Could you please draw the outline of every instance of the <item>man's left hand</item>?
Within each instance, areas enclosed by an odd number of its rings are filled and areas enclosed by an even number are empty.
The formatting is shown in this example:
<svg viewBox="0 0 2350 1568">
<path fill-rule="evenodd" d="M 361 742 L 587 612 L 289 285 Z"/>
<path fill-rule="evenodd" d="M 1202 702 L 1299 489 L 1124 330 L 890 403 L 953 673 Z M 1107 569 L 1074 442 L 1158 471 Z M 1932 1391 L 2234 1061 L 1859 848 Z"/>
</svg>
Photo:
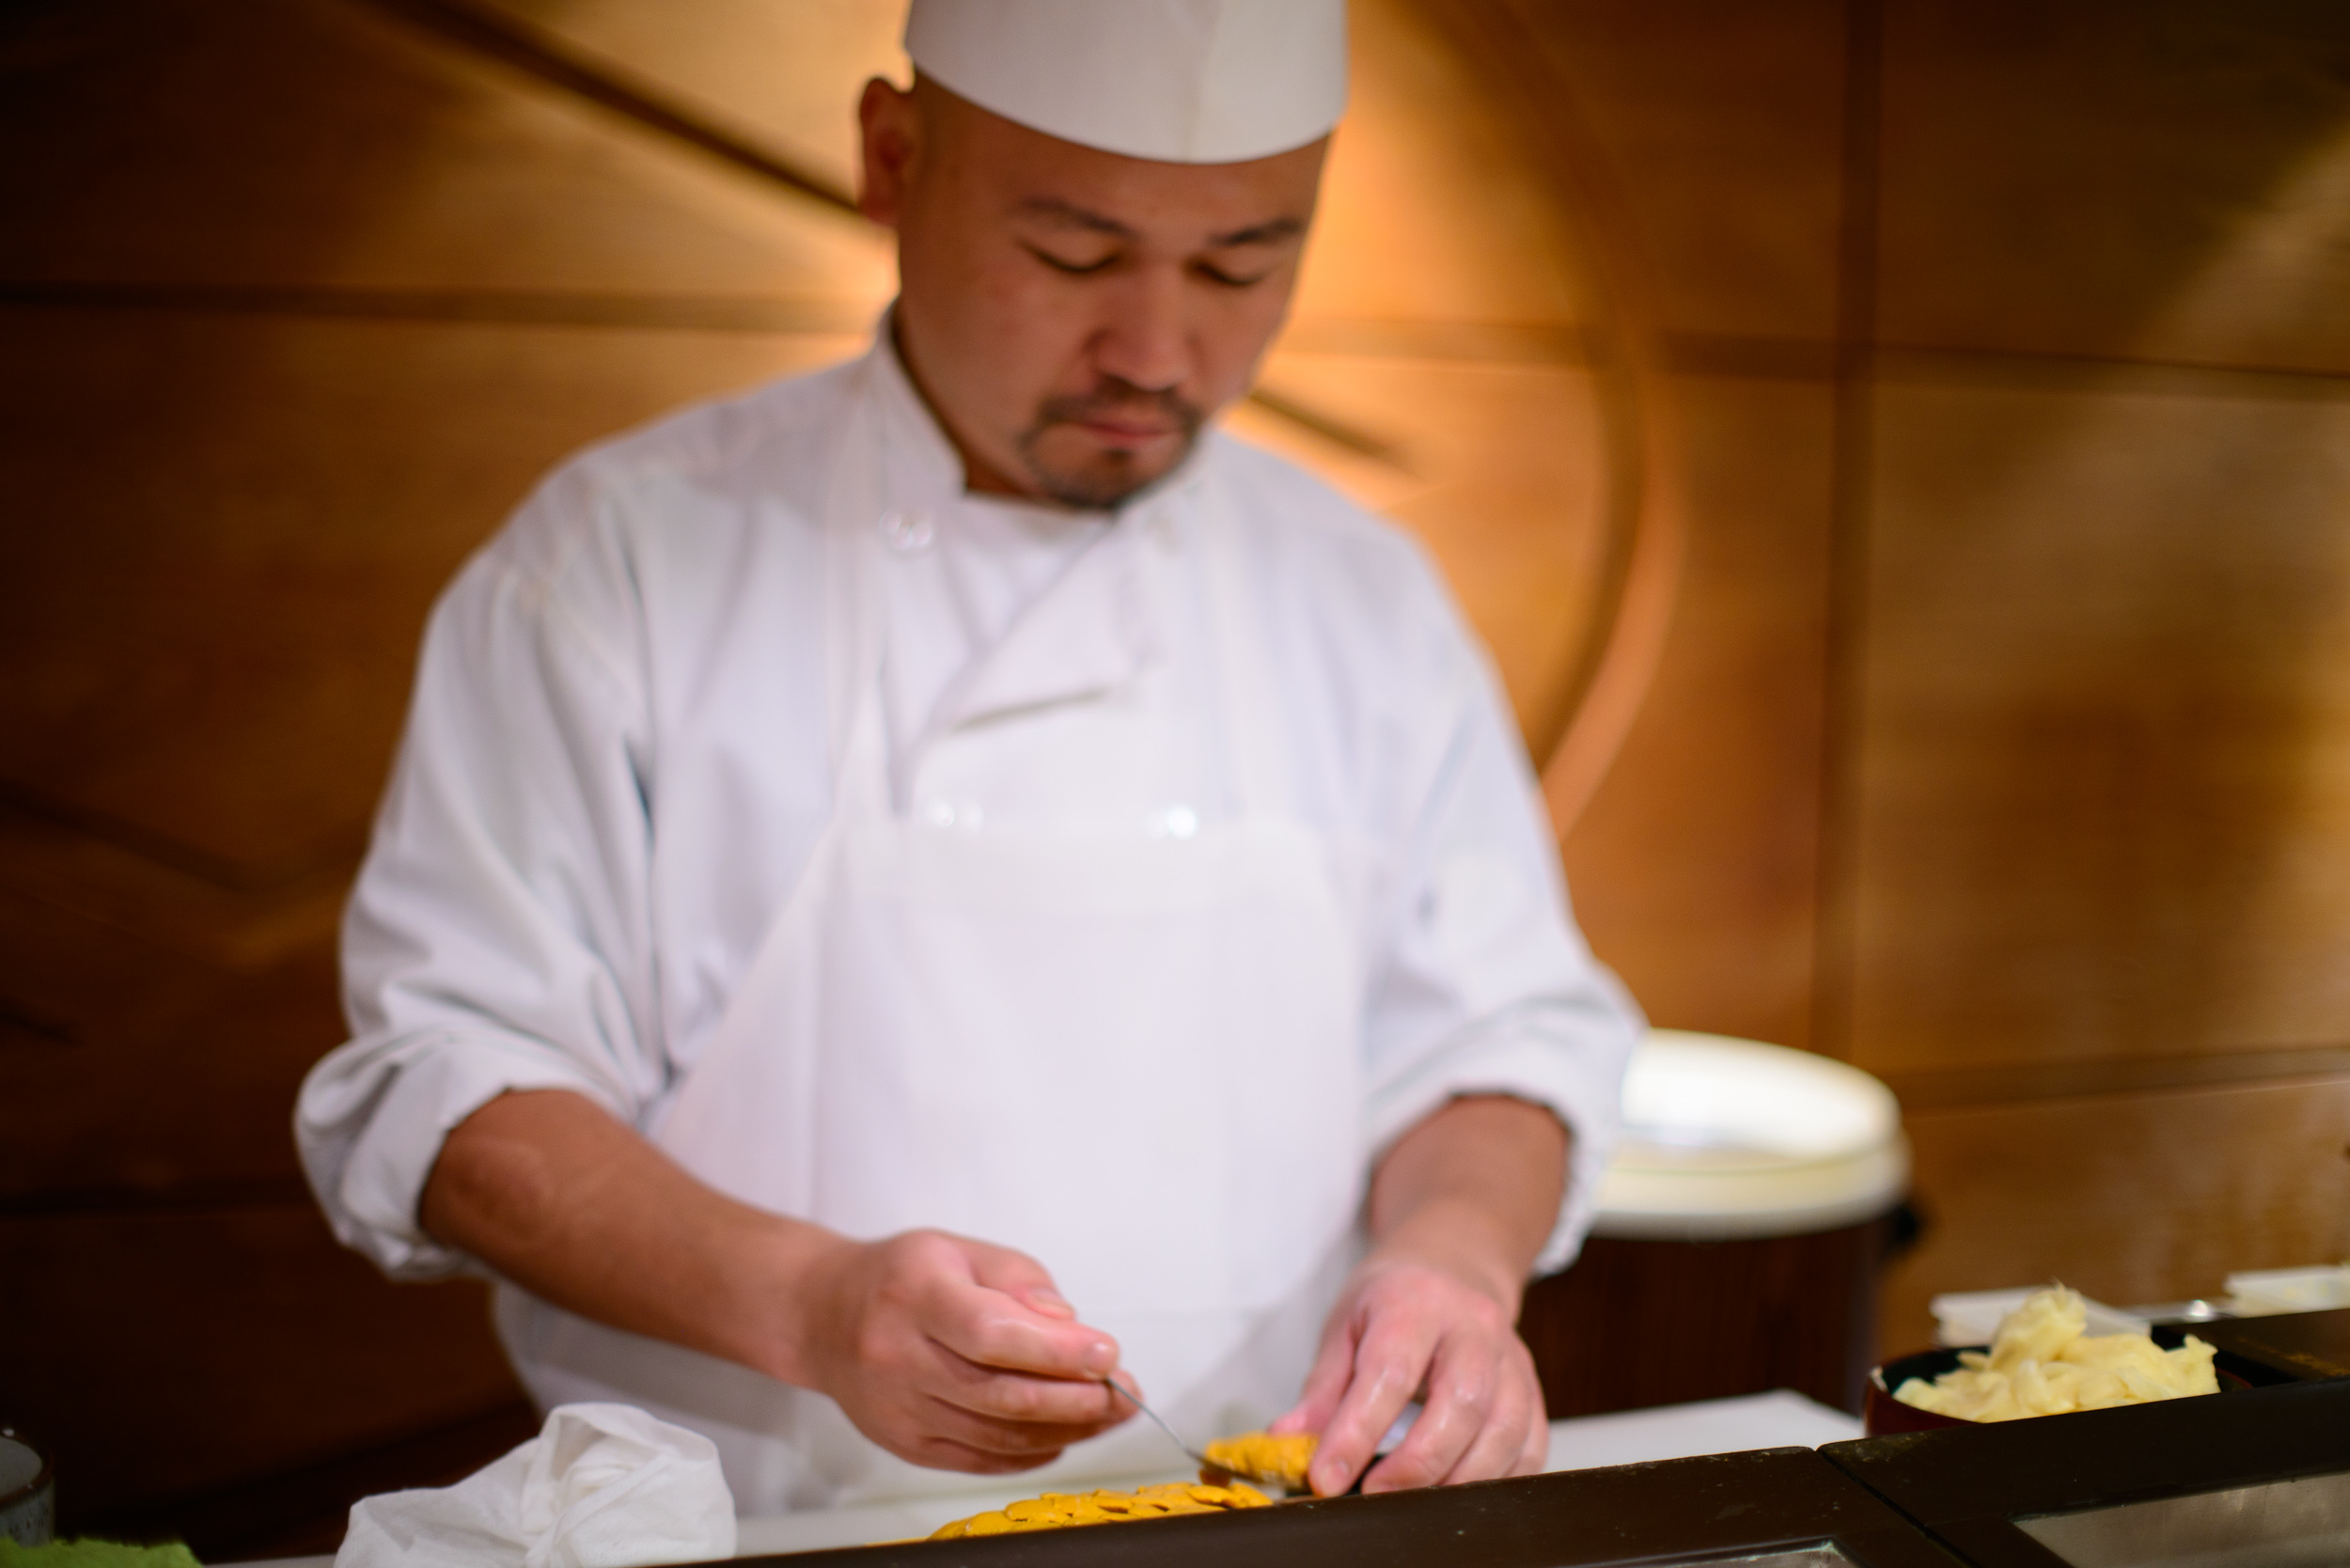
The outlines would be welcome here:
<svg viewBox="0 0 2350 1568">
<path fill-rule="evenodd" d="M 1414 1397 L 1425 1402 L 1404 1443 L 1379 1462 L 1363 1482 L 1367 1493 L 1537 1473 L 1547 1457 L 1548 1425 L 1531 1356 L 1513 1329 L 1513 1312 L 1486 1292 L 1434 1262 L 1374 1258 L 1357 1271 L 1332 1314 L 1300 1404 L 1275 1424 L 1275 1431 L 1319 1431 L 1323 1437 L 1308 1479 L 1318 1496 L 1344 1492 L 1373 1456 L 1375 1446 Z"/>
<path fill-rule="evenodd" d="M 1374 1457 L 1376 1445 L 1413 1398 L 1425 1404 L 1404 1442 L 1368 1472 L 1363 1490 L 1371 1493 L 1535 1473 L 1545 1463 L 1549 1427 L 1532 1357 L 1514 1329 L 1523 1281 L 1558 1213 L 1566 1175 L 1569 1135 L 1548 1109 L 1510 1098 L 1481 1094 L 1449 1101 L 1398 1139 L 1373 1174 L 1369 1210 L 1373 1249 L 1351 1278 L 1329 1319 L 1301 1401 L 1271 1429 L 1321 1434 L 1309 1483 L 1323 1497 L 1346 1491 Z"/>
</svg>

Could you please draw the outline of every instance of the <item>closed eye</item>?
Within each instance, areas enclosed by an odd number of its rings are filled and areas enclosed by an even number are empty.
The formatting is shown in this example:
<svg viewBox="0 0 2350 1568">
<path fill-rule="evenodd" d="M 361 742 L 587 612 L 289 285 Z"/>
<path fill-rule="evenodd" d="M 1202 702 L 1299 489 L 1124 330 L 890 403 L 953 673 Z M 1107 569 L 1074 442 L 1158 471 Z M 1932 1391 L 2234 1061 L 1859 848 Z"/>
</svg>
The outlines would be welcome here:
<svg viewBox="0 0 2350 1568">
<path fill-rule="evenodd" d="M 1038 259 L 1056 271 L 1068 275 L 1083 276 L 1100 273 L 1110 267 L 1118 258 L 1114 252 L 1090 261 L 1077 261 L 1063 258 L 1032 243 L 1024 247 Z"/>
<path fill-rule="evenodd" d="M 1244 289 L 1263 281 L 1274 269 L 1268 268 L 1251 273 L 1237 273 L 1204 261 L 1196 264 L 1195 269 L 1198 275 L 1217 286 L 1235 289 Z"/>
</svg>

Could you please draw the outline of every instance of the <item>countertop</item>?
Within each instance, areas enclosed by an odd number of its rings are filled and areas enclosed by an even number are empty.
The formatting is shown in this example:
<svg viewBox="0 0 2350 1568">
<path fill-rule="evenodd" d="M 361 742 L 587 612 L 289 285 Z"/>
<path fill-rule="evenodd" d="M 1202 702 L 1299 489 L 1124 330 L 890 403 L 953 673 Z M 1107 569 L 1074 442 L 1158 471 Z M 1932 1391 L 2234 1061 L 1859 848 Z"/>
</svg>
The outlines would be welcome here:
<svg viewBox="0 0 2350 1568">
<path fill-rule="evenodd" d="M 1861 1436 L 1859 1419 L 1787 1390 L 1552 1422 L 1547 1470 L 1561 1471 L 1785 1446 L 1813 1447 Z M 916 1500 L 741 1520 L 737 1556 L 760 1556 L 924 1536 L 945 1522 L 1033 1493 L 1014 1483 Z M 274 1560 L 250 1568 L 331 1568 L 331 1556 Z M 1171 1473 L 1103 1479 L 1103 1484 L 1120 1486 L 1186 1478 Z"/>
</svg>

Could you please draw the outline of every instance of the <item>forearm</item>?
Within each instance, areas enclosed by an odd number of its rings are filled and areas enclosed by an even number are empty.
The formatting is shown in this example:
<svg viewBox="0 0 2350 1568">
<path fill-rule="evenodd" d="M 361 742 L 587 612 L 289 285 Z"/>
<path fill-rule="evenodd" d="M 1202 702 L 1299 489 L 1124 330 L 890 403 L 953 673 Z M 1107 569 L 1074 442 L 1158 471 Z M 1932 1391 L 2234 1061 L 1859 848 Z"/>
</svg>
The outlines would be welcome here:
<svg viewBox="0 0 2350 1568">
<path fill-rule="evenodd" d="M 638 1135 L 583 1096 L 563 1090 L 507 1093 L 490 1102 L 449 1133 L 422 1194 L 418 1219 L 433 1239 L 469 1253 L 526 1290 L 581 1316 L 747 1365 L 787 1382 L 807 1387 L 811 1370 L 802 1365 L 807 1278 L 846 1242 L 822 1228 L 766 1213 L 725 1197 L 695 1180 Z"/>
<path fill-rule="evenodd" d="M 1405 1261 L 1442 1267 L 1475 1284 L 1515 1317 L 1525 1279 L 1555 1224 L 1567 1177 L 1570 1134 L 1547 1108 L 1496 1094 L 1454 1099 L 1411 1128 L 1392 1146 L 1372 1175 L 1369 1210 L 1373 1262 Z"/>
</svg>

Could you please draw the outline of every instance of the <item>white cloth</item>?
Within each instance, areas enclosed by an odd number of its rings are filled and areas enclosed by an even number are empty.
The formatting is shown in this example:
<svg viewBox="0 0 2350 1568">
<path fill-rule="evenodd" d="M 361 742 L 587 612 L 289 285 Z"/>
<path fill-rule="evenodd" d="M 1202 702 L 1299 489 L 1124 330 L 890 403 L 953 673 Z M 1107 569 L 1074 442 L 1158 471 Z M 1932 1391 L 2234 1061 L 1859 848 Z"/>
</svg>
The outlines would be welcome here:
<svg viewBox="0 0 2350 1568">
<path fill-rule="evenodd" d="M 912 0 L 904 34 L 905 49 L 919 72 L 998 115 L 1065 140 L 1136 158 L 1188 163 L 1235 162 L 1270 156 L 1311 142 L 1330 133 L 1345 106 L 1348 65 L 1345 0 Z"/>
<path fill-rule="evenodd" d="M 335 1559 L 336 1568 L 625 1568 L 731 1558 L 738 1539 L 734 1507 L 713 1446 L 698 1434 L 661 1422 L 642 1411 L 619 1404 L 573 1404 L 551 1410 L 540 1434 L 452 1487 L 403 1491 L 366 1498 L 352 1507 L 347 1535 Z"/>
<path fill-rule="evenodd" d="M 824 530 L 860 409 L 892 432 L 880 594 L 887 634 L 953 613 L 926 553 L 968 512 L 958 463 L 885 344 L 863 361 L 685 414 L 587 454 L 555 475 L 443 597 L 429 632 L 408 735 L 346 923 L 346 987 L 355 1038 L 312 1072 L 297 1117 L 306 1167 L 337 1233 L 400 1277 L 427 1278 L 462 1264 L 417 1228 L 415 1201 L 446 1129 L 508 1088 L 571 1088 L 650 1132 L 704 1052 L 829 830 L 850 714 L 832 698 L 840 657 L 826 609 Z M 1540 1266 L 1561 1267 L 1578 1245 L 1614 1135 L 1618 1084 L 1637 1027 L 1634 1010 L 1572 932 L 1534 786 L 1489 671 L 1416 548 L 1307 476 L 1226 438 L 1215 436 L 1156 495 L 1198 486 L 1237 551 L 1231 608 L 1261 652 L 1285 816 L 1348 871 L 1340 890 L 1354 957 L 1359 1059 L 1348 1107 L 1366 1160 L 1451 1095 L 1500 1091 L 1551 1106 L 1577 1134 L 1569 1196 Z M 913 823 L 964 832 L 977 857 L 998 837 L 1044 830 L 1182 838 L 1236 823 L 1232 723 L 1210 658 L 1201 540 L 1147 496 L 1124 508 L 943 694 L 921 735 L 892 768 L 890 808 Z M 1185 1168 L 1170 1159 L 1147 1213 L 1199 1213 Z M 1087 1240 L 1071 1234 L 1035 1250 L 1057 1275 L 1076 1268 Z M 1033 1115 L 1083 1111 L 1083 1086 L 1045 1086 Z"/>
</svg>

